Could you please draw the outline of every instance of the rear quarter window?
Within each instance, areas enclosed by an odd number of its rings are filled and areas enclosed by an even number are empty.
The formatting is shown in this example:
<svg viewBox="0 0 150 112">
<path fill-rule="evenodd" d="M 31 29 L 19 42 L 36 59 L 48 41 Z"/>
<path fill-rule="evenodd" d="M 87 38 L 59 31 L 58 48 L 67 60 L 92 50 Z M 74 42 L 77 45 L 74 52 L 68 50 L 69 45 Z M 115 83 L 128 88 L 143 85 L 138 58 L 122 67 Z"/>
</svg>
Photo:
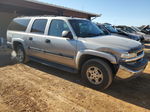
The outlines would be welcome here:
<svg viewBox="0 0 150 112">
<path fill-rule="evenodd" d="M 30 19 L 14 19 L 10 24 L 8 28 L 8 30 L 19 31 L 25 32 L 30 21 Z"/>
</svg>

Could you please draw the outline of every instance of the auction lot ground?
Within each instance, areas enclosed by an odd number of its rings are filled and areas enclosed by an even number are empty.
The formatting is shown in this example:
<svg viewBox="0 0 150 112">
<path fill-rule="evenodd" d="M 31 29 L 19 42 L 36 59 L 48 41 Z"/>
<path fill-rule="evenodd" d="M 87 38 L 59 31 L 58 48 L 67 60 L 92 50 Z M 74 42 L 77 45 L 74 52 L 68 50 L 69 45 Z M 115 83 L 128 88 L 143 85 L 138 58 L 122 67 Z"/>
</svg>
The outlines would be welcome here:
<svg viewBox="0 0 150 112">
<path fill-rule="evenodd" d="M 81 81 L 80 75 L 71 74 L 33 62 L 26 64 L 16 64 L 14 60 L 11 59 L 9 50 L 1 50 L 0 53 L 0 112 L 149 112 L 150 110 L 150 62 L 143 74 L 139 77 L 130 81 L 114 81 L 111 87 L 106 90 L 102 92 L 91 89 L 85 86 Z M 149 47 L 147 44 L 146 51 L 149 57 Z"/>
</svg>

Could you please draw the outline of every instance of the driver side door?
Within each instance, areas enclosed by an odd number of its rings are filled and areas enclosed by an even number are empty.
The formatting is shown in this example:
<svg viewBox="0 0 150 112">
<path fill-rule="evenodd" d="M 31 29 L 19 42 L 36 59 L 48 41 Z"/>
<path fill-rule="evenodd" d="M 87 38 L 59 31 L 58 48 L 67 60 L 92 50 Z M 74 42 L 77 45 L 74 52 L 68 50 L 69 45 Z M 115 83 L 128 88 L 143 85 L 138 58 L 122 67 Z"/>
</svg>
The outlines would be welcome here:
<svg viewBox="0 0 150 112">
<path fill-rule="evenodd" d="M 48 60 L 56 62 L 60 64 L 67 65 L 73 67 L 74 67 L 75 63 L 74 60 L 76 53 L 76 47 L 77 43 L 76 39 L 71 39 L 63 37 L 62 36 L 62 32 L 65 31 L 71 31 L 68 25 L 64 20 L 54 19 L 53 20 L 52 19 L 49 27 L 48 32 L 48 33 L 46 37 L 47 38 L 50 40 L 50 45 L 51 45 L 53 49 L 50 49 L 49 45 L 47 43 L 47 47 L 45 47 L 45 49 Z"/>
</svg>

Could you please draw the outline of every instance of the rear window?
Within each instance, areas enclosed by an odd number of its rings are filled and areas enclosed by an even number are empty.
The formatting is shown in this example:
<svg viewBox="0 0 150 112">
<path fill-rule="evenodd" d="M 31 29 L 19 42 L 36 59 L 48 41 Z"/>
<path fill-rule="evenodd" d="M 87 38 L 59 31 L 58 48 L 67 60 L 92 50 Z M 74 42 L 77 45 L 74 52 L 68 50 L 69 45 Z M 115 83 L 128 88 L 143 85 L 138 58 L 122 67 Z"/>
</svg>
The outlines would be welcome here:
<svg viewBox="0 0 150 112">
<path fill-rule="evenodd" d="M 30 21 L 30 19 L 14 19 L 10 24 L 8 28 L 8 30 L 18 31 L 22 31 L 25 32 Z"/>
<path fill-rule="evenodd" d="M 32 27 L 31 32 L 33 33 L 44 34 L 45 29 L 47 22 L 47 20 L 45 19 L 36 19 L 33 24 Z"/>
</svg>

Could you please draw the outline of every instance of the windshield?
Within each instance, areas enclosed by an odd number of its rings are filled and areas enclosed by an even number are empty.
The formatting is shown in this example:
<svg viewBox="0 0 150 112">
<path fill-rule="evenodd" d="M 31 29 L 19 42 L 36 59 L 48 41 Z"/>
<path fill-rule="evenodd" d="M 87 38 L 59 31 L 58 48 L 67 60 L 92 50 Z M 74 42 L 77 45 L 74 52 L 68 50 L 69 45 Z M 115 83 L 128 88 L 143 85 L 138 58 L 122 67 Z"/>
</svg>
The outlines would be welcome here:
<svg viewBox="0 0 150 112">
<path fill-rule="evenodd" d="M 106 35 L 110 35 L 110 32 L 102 25 L 97 25 L 101 31 L 102 30 L 105 34 Z"/>
<path fill-rule="evenodd" d="M 132 27 L 135 31 L 140 32 L 140 31 L 141 30 L 136 27 Z"/>
<path fill-rule="evenodd" d="M 129 27 L 126 27 L 125 30 L 126 32 L 131 33 L 135 33 L 137 32 L 133 29 Z"/>
<path fill-rule="evenodd" d="M 103 35 L 105 35 L 105 33 L 101 30 L 94 24 L 91 22 L 87 20 L 82 20 L 73 19 L 69 20 L 69 21 L 73 29 L 76 34 L 76 36 L 85 38 L 86 37 L 93 37 Z"/>
<path fill-rule="evenodd" d="M 118 33 L 118 32 L 115 28 L 110 25 L 104 24 L 105 27 L 109 32 L 114 33 Z"/>
</svg>

